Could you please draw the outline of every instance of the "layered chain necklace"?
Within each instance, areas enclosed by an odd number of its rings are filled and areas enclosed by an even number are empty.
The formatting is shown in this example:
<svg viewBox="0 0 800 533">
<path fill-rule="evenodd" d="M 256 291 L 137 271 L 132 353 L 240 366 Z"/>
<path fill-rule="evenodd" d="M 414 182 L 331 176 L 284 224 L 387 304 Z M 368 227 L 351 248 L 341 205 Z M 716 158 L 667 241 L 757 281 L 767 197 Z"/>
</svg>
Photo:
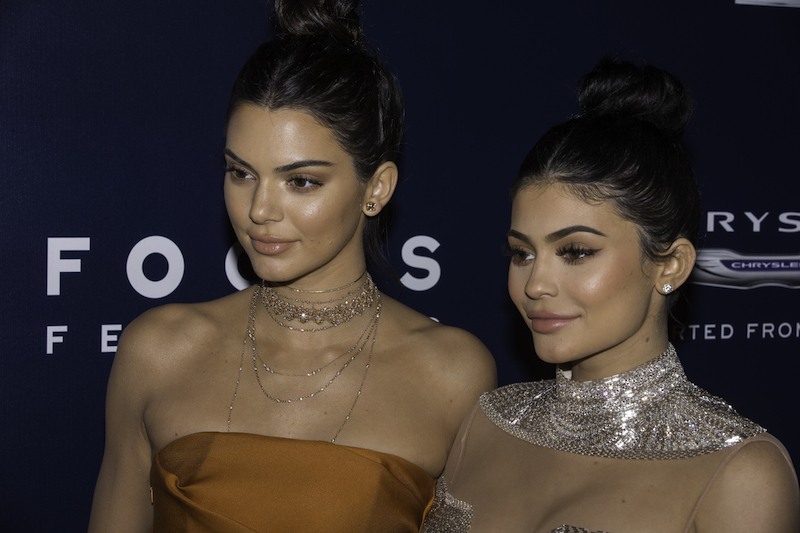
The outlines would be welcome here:
<svg viewBox="0 0 800 533">
<path fill-rule="evenodd" d="M 380 294 L 369 273 L 365 273 L 357 279 L 341 287 L 325 290 L 306 290 L 290 287 L 285 287 L 296 295 L 305 294 L 321 294 L 337 292 L 350 288 L 363 279 L 364 281 L 358 289 L 350 290 L 342 297 L 325 301 L 311 301 L 298 296 L 287 298 L 281 295 L 278 291 L 262 282 L 261 291 L 263 303 L 270 317 L 279 325 L 291 330 L 303 332 L 314 332 L 329 329 L 348 322 L 357 316 L 363 315 L 364 311 L 372 306 Z M 299 322 L 302 326 L 295 326 L 287 323 L 292 321 Z M 304 325 L 310 322 L 315 325 L 309 328 Z"/>
<path fill-rule="evenodd" d="M 367 358 L 359 386 L 345 417 L 330 441 L 334 442 L 348 421 L 361 395 L 372 358 L 381 310 L 380 293 L 369 274 L 365 273 L 356 280 L 341 287 L 325 290 L 306 290 L 287 287 L 295 296 L 287 298 L 264 282 L 254 290 L 250 305 L 247 329 L 243 344 L 239 368 L 227 420 L 227 429 L 230 433 L 232 414 L 244 367 L 244 357 L 249 341 L 250 345 L 253 372 L 260 389 L 266 398 L 277 404 L 289 404 L 313 398 L 325 391 L 351 364 L 367 348 Z M 323 365 L 305 372 L 289 372 L 281 371 L 268 364 L 258 353 L 256 339 L 256 310 L 259 297 L 270 317 L 280 326 L 293 331 L 312 333 L 336 327 L 362 315 L 375 303 L 374 314 L 352 347 Z M 312 378 L 343 359 L 344 361 L 325 383 L 304 394 L 286 398 L 279 397 L 267 390 L 261 375 L 261 369 L 268 374 L 296 378 Z M 342 297 L 323 301 L 309 300 L 301 294 L 321 294 L 338 292 L 348 290 Z M 356 289 L 352 289 L 362 278 L 363 282 Z M 314 327 L 304 327 L 309 322 L 314 323 Z M 301 326 L 293 325 L 288 322 L 299 322 Z"/>
</svg>

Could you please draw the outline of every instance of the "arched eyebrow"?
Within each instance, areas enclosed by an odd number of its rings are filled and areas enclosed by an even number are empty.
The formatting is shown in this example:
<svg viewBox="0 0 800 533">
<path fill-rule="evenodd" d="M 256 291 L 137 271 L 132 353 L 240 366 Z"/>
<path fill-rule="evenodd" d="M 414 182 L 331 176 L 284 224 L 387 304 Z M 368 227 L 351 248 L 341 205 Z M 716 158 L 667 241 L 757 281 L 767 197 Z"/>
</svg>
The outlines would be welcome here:
<svg viewBox="0 0 800 533">
<path fill-rule="evenodd" d="M 292 171 L 301 168 L 318 166 L 331 167 L 335 165 L 332 162 L 323 160 L 301 160 L 279 166 L 274 168 L 274 172 L 279 173 L 291 172 Z M 230 149 L 226 147 L 224 151 L 229 157 L 238 163 L 252 170 L 254 170 L 253 166 L 238 156 Z"/>
<path fill-rule="evenodd" d="M 582 232 L 594 234 L 599 236 L 606 237 L 605 234 L 594 228 L 583 225 L 574 225 L 552 232 L 545 237 L 546 242 L 550 243 L 555 242 L 572 234 Z M 516 238 L 528 244 L 532 244 L 529 238 L 524 234 L 516 230 L 511 229 L 506 236 Z"/>
<path fill-rule="evenodd" d="M 254 170 L 252 165 L 251 165 L 246 161 L 241 158 L 237 155 L 230 149 L 226 147 L 224 150 L 225 154 L 236 162 L 252 170 Z"/>
<path fill-rule="evenodd" d="M 322 160 L 302 160 L 279 166 L 274 169 L 275 173 L 280 173 L 289 172 L 301 168 L 318 166 L 331 167 L 335 165 L 331 162 Z"/>
</svg>

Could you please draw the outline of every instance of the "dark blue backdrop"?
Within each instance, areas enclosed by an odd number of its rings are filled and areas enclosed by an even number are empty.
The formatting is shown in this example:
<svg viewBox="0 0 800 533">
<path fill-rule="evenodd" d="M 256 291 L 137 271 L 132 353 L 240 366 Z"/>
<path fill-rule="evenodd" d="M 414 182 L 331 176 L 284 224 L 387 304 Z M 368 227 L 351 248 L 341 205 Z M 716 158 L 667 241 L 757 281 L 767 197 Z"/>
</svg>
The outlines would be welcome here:
<svg viewBox="0 0 800 533">
<path fill-rule="evenodd" d="M 707 223 L 704 251 L 730 250 L 721 285 L 691 285 L 686 327 L 678 347 L 689 376 L 771 430 L 800 458 L 794 374 L 800 340 L 796 286 L 800 285 L 800 207 L 796 156 L 800 138 L 800 9 L 738 5 L 732 0 L 507 2 L 493 6 L 473 0 L 367 1 L 363 12 L 366 32 L 401 80 L 407 101 L 407 144 L 390 243 L 391 262 L 406 284 L 382 283 L 383 289 L 429 315 L 475 332 L 496 355 L 501 383 L 551 376 L 552 370 L 536 362 L 527 333 L 506 299 L 506 259 L 500 251 L 508 221 L 508 187 L 526 150 L 549 126 L 574 112 L 574 82 L 604 54 L 618 53 L 665 67 L 684 79 L 698 103 L 688 137 L 703 189 Z M 234 290 L 224 268 L 230 241 L 221 193 L 224 112 L 231 80 L 248 53 L 267 36 L 263 0 L 102 2 L 2 0 L 0 11 L 0 230 L 3 238 L 0 379 L 3 430 L 0 434 L 0 525 L 4 531 L 84 531 L 103 444 L 103 408 L 105 385 L 119 329 L 148 307 L 168 302 L 207 300 Z M 783 285 L 737 289 L 746 279 Z M 126 266 L 131 250 L 142 251 L 129 276 Z M 173 245 L 151 245 L 150 236 L 164 236 Z M 160 297 L 140 295 L 148 287 Z"/>
</svg>

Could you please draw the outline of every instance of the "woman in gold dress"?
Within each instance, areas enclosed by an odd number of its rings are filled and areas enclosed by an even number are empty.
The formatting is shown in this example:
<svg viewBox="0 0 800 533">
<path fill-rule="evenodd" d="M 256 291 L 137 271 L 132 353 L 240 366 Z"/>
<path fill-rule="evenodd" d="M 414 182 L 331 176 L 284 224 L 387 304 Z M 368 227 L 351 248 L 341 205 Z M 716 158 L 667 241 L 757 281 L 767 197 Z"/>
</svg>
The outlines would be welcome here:
<svg viewBox="0 0 800 533">
<path fill-rule="evenodd" d="M 514 186 L 509 245 L 511 257 L 508 279 L 509 294 L 531 331 L 537 356 L 557 366 L 556 379 L 510 385 L 483 395 L 462 429 L 437 487 L 437 500 L 426 522 L 425 532 L 648 533 L 796 533 L 800 528 L 797 478 L 785 448 L 759 425 L 738 415 L 731 406 L 688 381 L 667 335 L 669 301 L 690 276 L 696 257 L 694 242 L 700 214 L 698 189 L 680 138 L 690 112 L 690 101 L 679 81 L 660 69 L 607 60 L 585 77 L 580 90 L 580 114 L 551 129 L 529 152 Z"/>
<path fill-rule="evenodd" d="M 366 252 L 380 235 L 379 220 L 397 185 L 403 103 L 395 79 L 363 42 L 355 0 L 275 1 L 276 37 L 253 53 L 239 75 L 232 94 L 226 135 L 224 193 L 231 224 L 261 283 L 210 303 L 159 306 L 136 319 L 122 335 L 108 385 L 106 448 L 96 488 L 90 524 L 90 532 L 418 531 L 460 423 L 481 393 L 494 387 L 494 361 L 484 346 L 467 332 L 442 325 L 380 293 L 366 269 Z"/>
</svg>

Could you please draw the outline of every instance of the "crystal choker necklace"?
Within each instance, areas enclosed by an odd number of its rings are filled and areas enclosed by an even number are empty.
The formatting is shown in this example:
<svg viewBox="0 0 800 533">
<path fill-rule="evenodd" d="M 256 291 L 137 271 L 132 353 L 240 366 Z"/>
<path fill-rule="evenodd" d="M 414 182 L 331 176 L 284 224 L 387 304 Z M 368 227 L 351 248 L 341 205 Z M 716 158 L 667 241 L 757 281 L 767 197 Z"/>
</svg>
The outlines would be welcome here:
<svg viewBox="0 0 800 533">
<path fill-rule="evenodd" d="M 304 294 L 321 294 L 339 292 L 349 289 L 343 296 L 325 301 L 310 300 L 300 296 L 288 297 L 281 294 L 274 288 L 263 282 L 260 289 L 262 302 L 270 317 L 279 325 L 291 330 L 303 332 L 314 332 L 333 328 L 348 322 L 357 316 L 360 316 L 375 303 L 379 291 L 368 272 L 352 282 L 339 288 L 323 290 L 306 290 L 290 287 L 285 287 L 297 295 Z M 363 283 L 355 289 L 350 288 L 363 279 Z M 292 321 L 301 325 L 291 325 Z M 305 327 L 309 323 L 314 325 L 311 327 Z"/>
<path fill-rule="evenodd" d="M 559 370 L 555 380 L 514 384 L 483 395 L 480 400 L 483 411 L 492 422 L 511 435 L 539 446 L 582 455 L 627 459 L 673 459 L 697 456 L 730 446 L 766 430 L 751 421 L 737 414 L 729 404 L 688 381 L 672 344 L 666 351 L 649 362 L 623 373 L 594 381 L 573 381 Z"/>
</svg>

